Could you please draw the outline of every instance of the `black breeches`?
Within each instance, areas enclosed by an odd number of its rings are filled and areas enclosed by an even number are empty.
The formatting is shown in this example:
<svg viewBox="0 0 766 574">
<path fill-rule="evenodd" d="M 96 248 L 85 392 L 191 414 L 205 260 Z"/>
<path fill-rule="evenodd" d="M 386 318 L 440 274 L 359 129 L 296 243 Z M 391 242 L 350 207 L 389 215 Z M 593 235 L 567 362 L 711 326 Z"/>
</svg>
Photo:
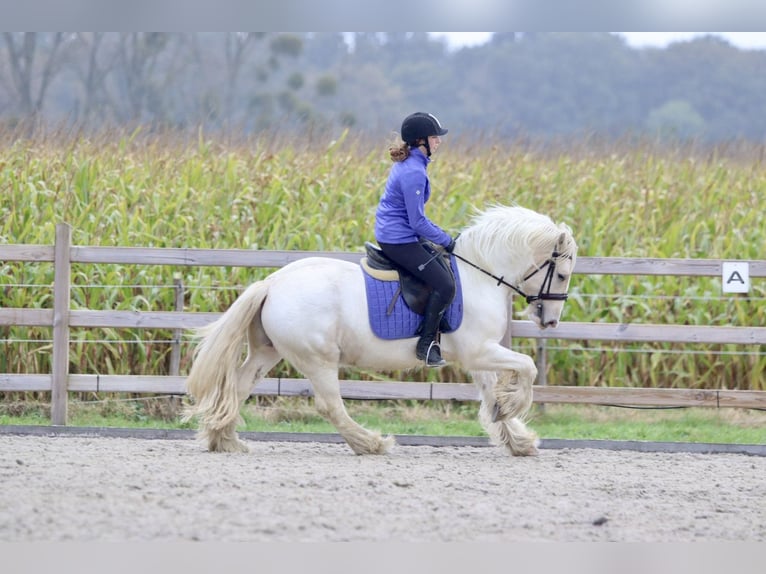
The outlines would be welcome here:
<svg viewBox="0 0 766 574">
<path fill-rule="evenodd" d="M 455 294 L 455 283 L 452 273 L 436 259 L 441 258 L 441 254 L 428 244 L 417 242 L 402 244 L 379 243 L 380 247 L 389 258 L 433 288 L 432 296 L 437 294 L 445 309 L 452 301 Z"/>
</svg>

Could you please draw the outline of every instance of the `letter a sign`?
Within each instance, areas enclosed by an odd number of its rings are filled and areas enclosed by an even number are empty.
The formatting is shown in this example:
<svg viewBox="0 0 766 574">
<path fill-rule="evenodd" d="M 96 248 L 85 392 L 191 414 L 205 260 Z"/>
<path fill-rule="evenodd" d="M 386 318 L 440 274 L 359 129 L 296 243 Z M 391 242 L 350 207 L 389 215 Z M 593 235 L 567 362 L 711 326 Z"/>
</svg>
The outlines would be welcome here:
<svg viewBox="0 0 766 574">
<path fill-rule="evenodd" d="M 749 262 L 722 262 L 722 289 L 724 293 L 745 293 L 749 292 L 750 281 L 749 276 Z"/>
</svg>

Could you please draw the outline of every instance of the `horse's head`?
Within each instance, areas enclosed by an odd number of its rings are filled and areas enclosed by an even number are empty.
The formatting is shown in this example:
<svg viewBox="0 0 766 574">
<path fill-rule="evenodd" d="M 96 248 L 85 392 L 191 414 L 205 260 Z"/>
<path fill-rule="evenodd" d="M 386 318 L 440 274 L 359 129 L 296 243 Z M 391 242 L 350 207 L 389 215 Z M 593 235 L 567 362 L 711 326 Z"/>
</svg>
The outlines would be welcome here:
<svg viewBox="0 0 766 574">
<path fill-rule="evenodd" d="M 503 284 L 525 298 L 528 304 L 526 315 L 541 328 L 555 327 L 559 322 L 575 263 L 577 246 L 570 228 L 566 223 L 555 224 L 549 217 L 520 206 L 503 207 L 498 205 L 479 213 L 471 226 L 461 234 L 454 253 L 457 257 L 496 281 L 498 286 Z M 477 264 L 470 260 L 482 262 Z"/>
<path fill-rule="evenodd" d="M 526 316 L 542 329 L 557 326 L 566 300 L 571 277 L 573 272 L 576 258 L 577 246 L 569 227 L 564 224 L 558 224 L 561 231 L 555 244 L 551 249 L 525 276 L 521 284 L 528 306 L 525 312 Z"/>
</svg>

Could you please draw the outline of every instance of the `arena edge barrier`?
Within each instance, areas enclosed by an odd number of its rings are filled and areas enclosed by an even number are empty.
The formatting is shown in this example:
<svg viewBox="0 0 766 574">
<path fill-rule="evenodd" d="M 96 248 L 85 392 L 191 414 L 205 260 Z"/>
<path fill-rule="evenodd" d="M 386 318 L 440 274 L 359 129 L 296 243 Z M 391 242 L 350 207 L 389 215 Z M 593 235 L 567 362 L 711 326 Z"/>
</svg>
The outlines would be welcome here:
<svg viewBox="0 0 766 574">
<path fill-rule="evenodd" d="M 97 310 L 74 310 L 70 309 L 71 267 L 73 263 L 91 263 L 193 266 L 280 267 L 298 259 L 314 256 L 338 258 L 358 263 L 362 253 L 297 251 L 256 251 L 252 250 L 71 246 L 71 226 L 60 222 L 56 227 L 56 240 L 53 246 L 27 245 L 0 245 L 0 261 L 52 262 L 54 266 L 53 309 L 0 308 L 0 325 L 40 326 L 53 328 L 52 372 L 48 374 L 0 374 L 0 391 L 51 391 L 51 422 L 55 425 L 67 425 L 67 393 L 77 391 L 183 394 L 184 376 L 78 375 L 69 373 L 69 329 L 94 327 L 190 329 L 204 325 L 218 317 L 219 313 L 188 313 L 181 310 L 148 312 Z M 540 331 L 529 321 L 511 320 L 504 343 L 509 345 L 512 338 L 599 340 L 625 342 L 719 343 L 766 345 L 766 327 L 751 327 L 562 322 L 557 328 Z M 548 386 L 542 383 L 534 386 L 534 401 L 541 403 L 578 403 L 651 406 L 688 406 L 766 408 L 766 391 Z M 707 276 L 720 276 L 724 261 L 712 259 L 679 259 L 579 257 L 574 271 L 579 274 Z M 342 381 L 343 398 L 360 399 L 479 400 L 475 387 L 468 383 L 447 383 Z M 272 379 L 265 379 L 252 393 L 258 395 L 311 396 L 310 384 L 304 379 Z M 766 260 L 747 261 L 751 278 L 766 278 Z"/>
</svg>

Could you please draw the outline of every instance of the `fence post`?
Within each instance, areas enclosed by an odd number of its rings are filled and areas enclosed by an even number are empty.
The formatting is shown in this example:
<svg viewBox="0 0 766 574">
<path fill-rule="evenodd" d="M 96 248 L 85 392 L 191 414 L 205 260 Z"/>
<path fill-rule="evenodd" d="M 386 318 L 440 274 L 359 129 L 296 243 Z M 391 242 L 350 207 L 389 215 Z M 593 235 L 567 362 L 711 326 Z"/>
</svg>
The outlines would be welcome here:
<svg viewBox="0 0 766 574">
<path fill-rule="evenodd" d="M 68 405 L 69 329 L 71 278 L 70 248 L 71 244 L 71 227 L 65 223 L 58 223 L 56 227 L 56 233 L 54 251 L 54 296 L 53 331 L 52 374 L 51 420 L 52 425 L 66 425 Z"/>
<path fill-rule="evenodd" d="M 537 384 L 541 386 L 547 385 L 547 339 L 541 337 L 537 342 L 536 351 L 536 364 L 538 371 Z M 539 403 L 539 407 L 540 411 L 545 411 L 545 403 Z"/>
<path fill-rule="evenodd" d="M 170 375 L 177 376 L 180 372 L 180 363 L 181 353 L 180 344 L 182 333 L 182 329 L 175 329 L 173 333 L 173 340 L 171 348 L 170 365 Z M 184 289 L 183 282 L 180 276 L 174 276 L 175 302 L 175 311 L 182 312 L 184 307 Z"/>
</svg>

